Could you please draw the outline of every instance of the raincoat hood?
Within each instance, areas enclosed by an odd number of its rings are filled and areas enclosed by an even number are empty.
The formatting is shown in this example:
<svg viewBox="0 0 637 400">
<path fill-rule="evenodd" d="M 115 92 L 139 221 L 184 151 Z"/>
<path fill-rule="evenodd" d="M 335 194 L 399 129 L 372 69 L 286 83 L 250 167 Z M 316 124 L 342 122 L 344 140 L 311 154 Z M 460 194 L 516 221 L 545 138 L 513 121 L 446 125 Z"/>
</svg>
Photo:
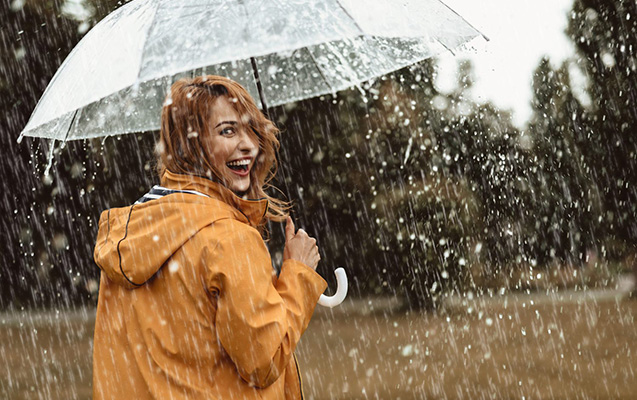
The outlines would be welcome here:
<svg viewBox="0 0 637 400">
<path fill-rule="evenodd" d="M 268 207 L 268 200 L 244 200 L 222 185 L 202 177 L 176 174 L 166 170 L 161 180 L 161 185 L 168 189 L 199 192 L 198 194 L 185 192 L 172 193 L 153 200 L 125 207 L 106 210 L 101 214 L 97 239 L 94 254 L 95 263 L 112 281 L 128 288 L 141 287 L 154 276 L 177 250 L 202 229 L 221 219 L 235 219 L 257 228 L 262 222 Z"/>
</svg>

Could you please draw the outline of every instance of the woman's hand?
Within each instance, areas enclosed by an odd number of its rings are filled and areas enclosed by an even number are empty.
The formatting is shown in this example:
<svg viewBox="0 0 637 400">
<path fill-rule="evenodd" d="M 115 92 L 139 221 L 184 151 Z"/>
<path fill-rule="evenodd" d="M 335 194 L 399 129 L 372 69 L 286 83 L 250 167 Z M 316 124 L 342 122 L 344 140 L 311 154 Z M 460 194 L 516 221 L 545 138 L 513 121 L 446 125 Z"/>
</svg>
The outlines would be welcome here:
<svg viewBox="0 0 637 400">
<path fill-rule="evenodd" d="M 292 259 L 303 263 L 315 270 L 318 264 L 320 257 L 316 240 L 308 235 L 303 229 L 299 229 L 295 234 L 295 227 L 291 217 L 288 216 L 285 229 L 286 235 L 286 240 L 283 257 L 283 260 Z"/>
</svg>

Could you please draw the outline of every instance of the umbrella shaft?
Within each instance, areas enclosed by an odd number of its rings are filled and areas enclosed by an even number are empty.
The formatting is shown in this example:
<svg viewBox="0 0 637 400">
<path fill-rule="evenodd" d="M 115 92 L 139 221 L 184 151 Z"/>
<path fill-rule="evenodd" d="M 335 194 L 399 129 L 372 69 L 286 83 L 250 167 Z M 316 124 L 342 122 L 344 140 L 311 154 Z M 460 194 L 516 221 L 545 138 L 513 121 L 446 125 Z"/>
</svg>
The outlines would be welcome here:
<svg viewBox="0 0 637 400">
<path fill-rule="evenodd" d="M 259 75 L 255 57 L 250 57 L 251 63 L 253 70 L 254 77 L 256 82 L 259 95 L 262 106 L 263 113 L 267 117 L 265 118 L 269 118 L 267 105 L 266 103 L 264 94 L 263 89 Z"/>
</svg>

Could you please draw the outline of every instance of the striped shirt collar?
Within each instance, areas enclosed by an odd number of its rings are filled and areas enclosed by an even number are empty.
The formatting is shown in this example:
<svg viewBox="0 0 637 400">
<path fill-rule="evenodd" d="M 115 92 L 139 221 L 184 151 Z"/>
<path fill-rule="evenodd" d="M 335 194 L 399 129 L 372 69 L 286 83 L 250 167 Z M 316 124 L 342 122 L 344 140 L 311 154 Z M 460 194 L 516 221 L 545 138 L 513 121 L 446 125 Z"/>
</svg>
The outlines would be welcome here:
<svg viewBox="0 0 637 400">
<path fill-rule="evenodd" d="M 144 203 L 151 200 L 157 199 L 169 194 L 178 193 L 187 193 L 205 197 L 210 197 L 210 196 L 200 192 L 193 190 L 181 190 L 169 189 L 158 185 L 156 185 L 151 188 L 151 190 L 134 203 L 139 204 Z"/>
</svg>

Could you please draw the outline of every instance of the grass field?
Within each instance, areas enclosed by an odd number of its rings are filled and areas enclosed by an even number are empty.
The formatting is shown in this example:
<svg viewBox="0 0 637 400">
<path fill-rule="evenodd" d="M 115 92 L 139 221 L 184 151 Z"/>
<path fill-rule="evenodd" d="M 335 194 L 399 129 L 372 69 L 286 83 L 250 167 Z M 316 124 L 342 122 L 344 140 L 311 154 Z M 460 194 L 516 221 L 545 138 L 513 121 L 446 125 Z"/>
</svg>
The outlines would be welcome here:
<svg viewBox="0 0 637 400">
<path fill-rule="evenodd" d="M 512 295 L 488 299 L 454 299 L 439 313 L 405 313 L 392 310 L 391 301 L 352 301 L 333 311 L 322 309 L 317 311 L 297 351 L 301 365 L 306 399 L 637 399 L 637 301 L 625 299 L 610 292 L 595 293 Z M 89 399 L 91 395 L 91 350 L 94 310 L 83 310 L 69 313 L 0 314 L 0 353 L 4 366 L 0 379 L 0 399 Z"/>
</svg>

